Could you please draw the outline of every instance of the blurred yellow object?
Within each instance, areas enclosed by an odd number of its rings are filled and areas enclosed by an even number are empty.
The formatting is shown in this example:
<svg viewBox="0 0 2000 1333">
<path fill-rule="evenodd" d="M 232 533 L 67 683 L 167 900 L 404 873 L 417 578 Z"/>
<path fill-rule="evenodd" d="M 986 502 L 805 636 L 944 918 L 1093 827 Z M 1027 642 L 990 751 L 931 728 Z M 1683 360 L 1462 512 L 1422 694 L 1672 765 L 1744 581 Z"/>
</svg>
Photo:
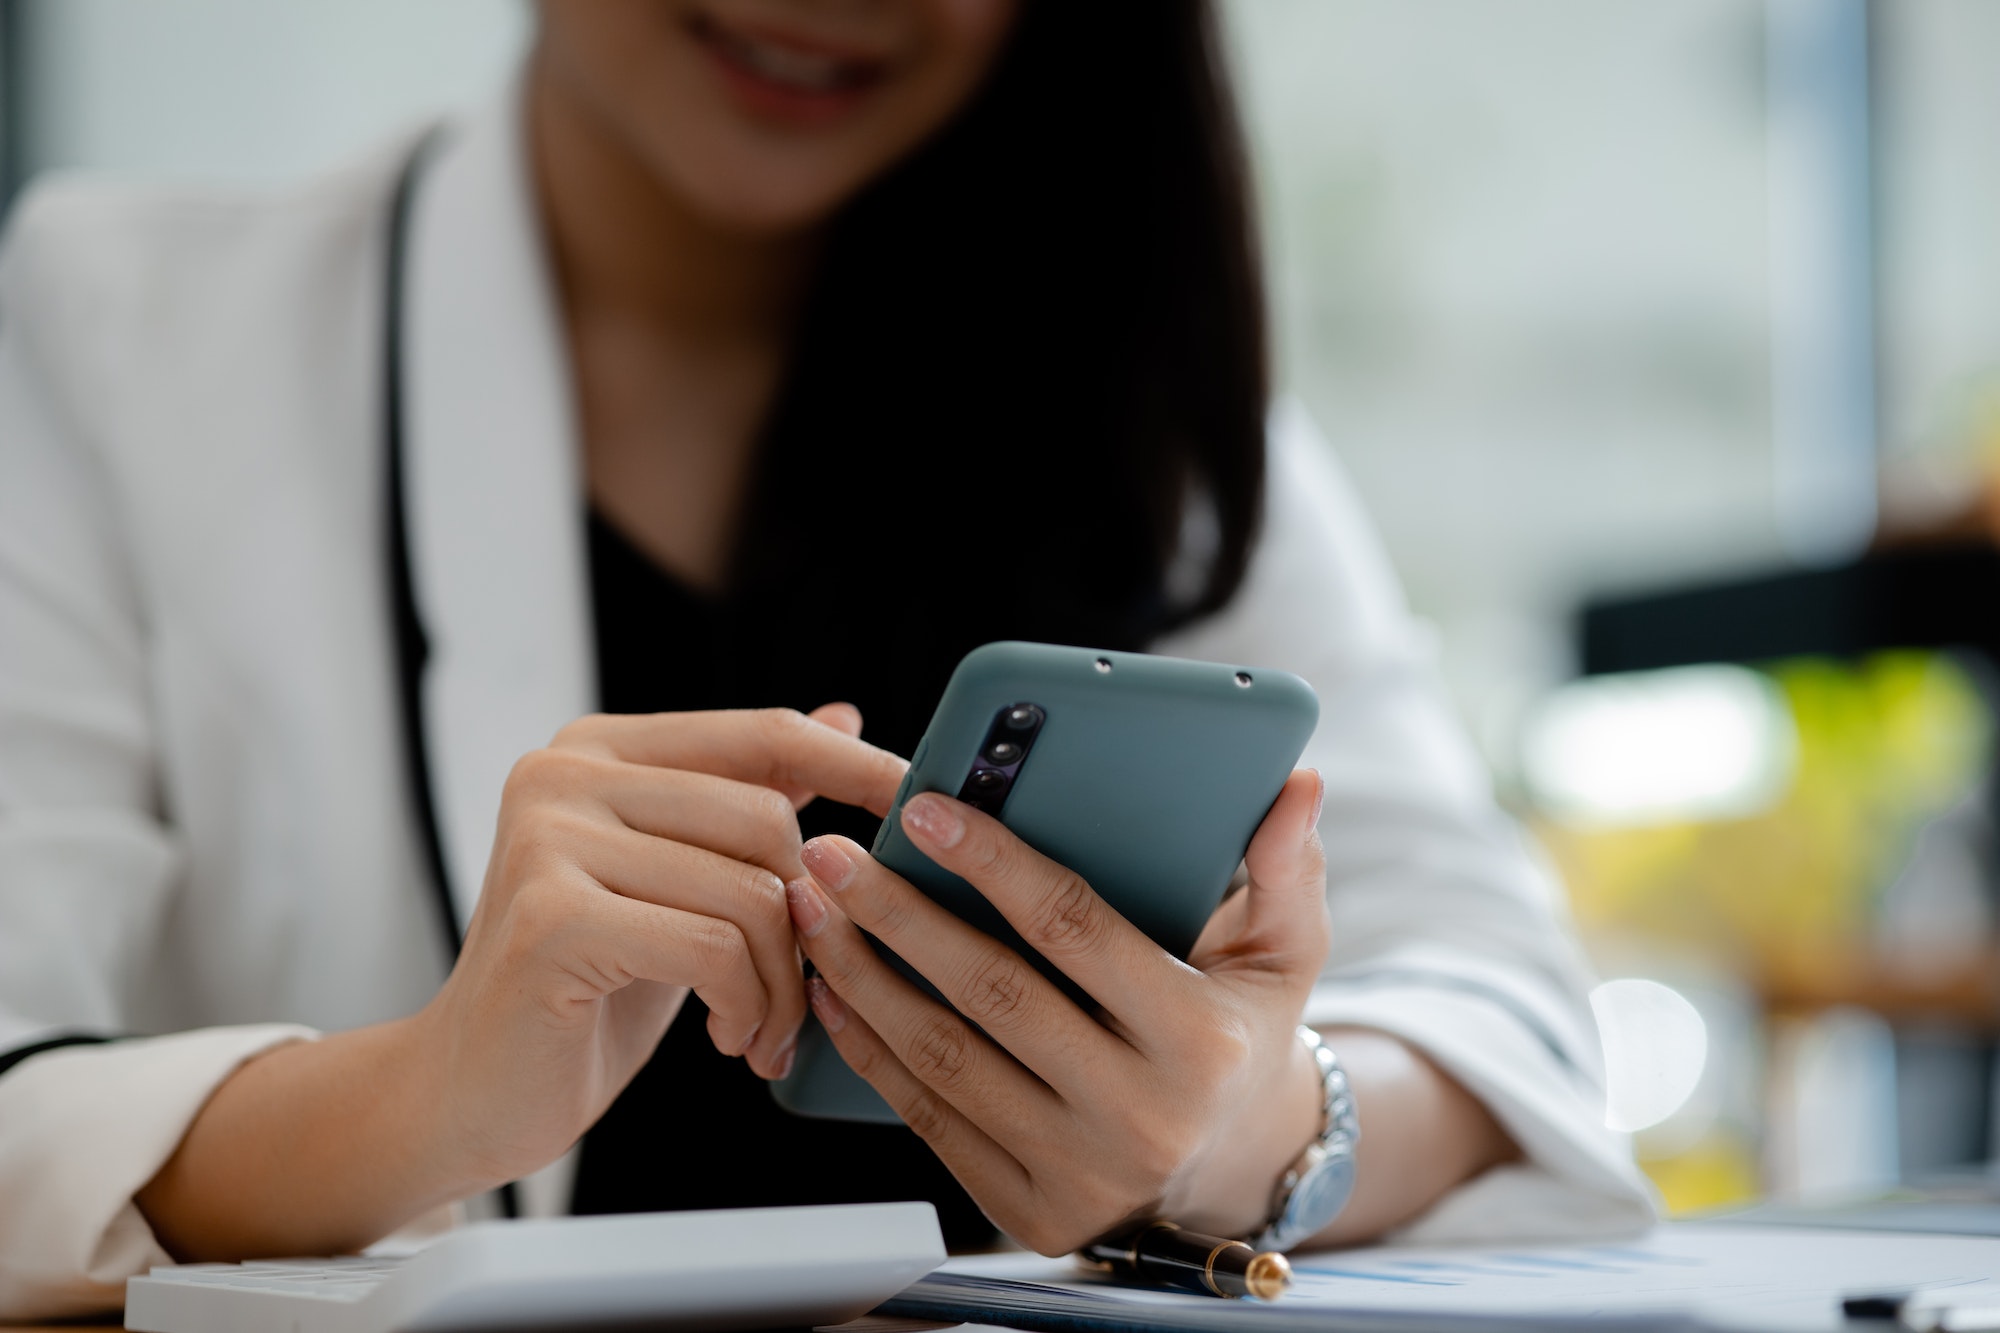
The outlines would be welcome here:
<svg viewBox="0 0 2000 1333">
<path fill-rule="evenodd" d="M 1851 948 L 1868 933 L 1875 895 L 1900 863 L 1916 830 L 1962 795 L 1985 768 L 1991 725 L 1986 707 L 1964 669 L 1947 654 L 1891 651 L 1851 663 L 1801 658 L 1768 667 L 1795 717 L 1799 754 L 1792 784 L 1769 810 L 1746 819 L 1585 830 L 1539 815 L 1531 821 L 1563 872 L 1586 934 L 1628 936 L 1729 956 L 1745 972 L 1761 971 L 1764 960 L 1820 945 Z"/>
<path fill-rule="evenodd" d="M 1905 651 L 1877 654 L 1861 660 L 1796 659 L 1764 667 L 1781 692 L 1796 728 L 1797 756 L 1790 783 L 1767 809 L 1748 818 L 1587 828 L 1540 812 L 1530 820 L 1565 875 L 1583 932 L 1603 955 L 1695 958 L 1746 983 L 1766 1013 L 1856 1004 L 1967 1016 L 2000 1014 L 2000 984 L 1980 973 L 2000 951 L 1950 970 L 1877 957 L 1873 935 L 1878 897 L 1903 864 L 1916 835 L 1929 820 L 1957 804 L 1987 769 L 1993 719 L 1965 667 L 1945 653 Z M 1637 1137 L 1639 1160 L 1676 1216 L 1742 1202 L 1761 1194 L 1767 1160 L 1765 1088 L 1737 1086 L 1723 1096 L 1728 1110 L 1703 1127 L 1666 1121 L 1660 1133 Z M 1753 1048 L 1741 1053 L 1746 1063 L 1709 1073 L 1739 1083 L 1761 1058 Z"/>
<path fill-rule="evenodd" d="M 1670 1216 L 1680 1217 L 1752 1201 L 1761 1194 L 1758 1160 L 1753 1147 L 1740 1135 L 1720 1132 L 1707 1137 L 1690 1149 L 1663 1157 L 1649 1157 L 1641 1143 L 1638 1162 L 1659 1191 Z"/>
</svg>

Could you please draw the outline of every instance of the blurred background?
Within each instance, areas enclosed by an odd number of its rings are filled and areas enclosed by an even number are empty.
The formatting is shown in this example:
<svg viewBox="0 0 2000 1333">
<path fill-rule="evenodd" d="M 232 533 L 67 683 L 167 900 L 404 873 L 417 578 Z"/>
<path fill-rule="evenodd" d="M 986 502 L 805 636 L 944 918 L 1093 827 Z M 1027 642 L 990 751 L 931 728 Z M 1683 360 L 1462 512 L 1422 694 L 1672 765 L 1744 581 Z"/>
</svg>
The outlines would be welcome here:
<svg viewBox="0 0 2000 1333">
<path fill-rule="evenodd" d="M 1502 791 L 1563 872 L 1589 945 L 1605 975 L 1661 982 L 1689 1002 L 1708 1057 L 1697 1079 L 1630 1117 L 1646 1167 L 1678 1212 L 1745 1201 L 1850 1198 L 1993 1160 L 2000 1128 L 1993 1041 L 2000 1022 L 1991 768 L 2000 571 L 2000 178 L 1990 147 L 2000 116 L 2000 4 L 1969 0 L 1234 0 L 1224 5 L 1261 183 L 1284 387 L 1310 407 L 1368 502 L 1421 614 L 1436 628 L 1439 666 Z M 0 203 L 35 171 L 78 167 L 261 184 L 306 176 L 415 121 L 485 95 L 505 79 L 528 34 L 519 0 L 0 0 Z"/>
</svg>

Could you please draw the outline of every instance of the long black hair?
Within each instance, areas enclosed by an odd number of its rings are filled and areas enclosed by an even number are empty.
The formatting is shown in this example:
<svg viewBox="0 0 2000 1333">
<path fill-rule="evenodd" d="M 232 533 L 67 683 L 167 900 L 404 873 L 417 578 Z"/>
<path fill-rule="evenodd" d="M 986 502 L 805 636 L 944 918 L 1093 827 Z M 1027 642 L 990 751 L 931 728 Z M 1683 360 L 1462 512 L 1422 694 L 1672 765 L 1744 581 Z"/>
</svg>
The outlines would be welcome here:
<svg viewBox="0 0 2000 1333">
<path fill-rule="evenodd" d="M 1260 515 L 1268 345 L 1246 162 L 1213 14 L 1206 0 L 1029 0 L 983 91 L 950 128 L 853 203 L 833 226 L 764 445 L 763 467 L 737 572 L 743 580 L 816 584 L 847 597 L 874 582 L 891 597 L 931 593 L 925 613 L 901 635 L 912 657 L 938 657 L 945 672 L 966 647 L 1001 635 L 1133 648 L 1225 604 L 1240 584 Z M 1167 579 L 1190 504 L 1212 515 L 1214 538 L 1205 567 L 1174 588 Z"/>
<path fill-rule="evenodd" d="M 849 700 L 860 705 L 871 741 L 908 755 L 960 655 L 1003 636 L 1133 649 L 1226 603 L 1242 579 L 1262 494 L 1266 344 L 1243 161 L 1207 4 L 1197 0 L 1028 0 L 1018 27 L 982 95 L 947 132 L 849 207 L 829 235 L 783 386 L 767 428 L 729 598 L 707 607 L 669 599 L 657 631 L 598 573 L 600 647 L 623 635 L 602 660 L 606 705 L 636 710 Z M 584 1212 L 928 1197 L 953 1248 L 991 1243 L 992 1227 L 932 1153 L 903 1128 L 790 1118 L 740 1062 L 716 1054 L 691 997 L 653 1059 L 587 1138 L 573 1206 Z M 1218 529 L 1211 557 L 1186 588 L 1168 585 L 1185 511 L 1198 500 Z M 821 800 L 800 813 L 801 831 L 872 838 L 875 816 Z"/>
</svg>

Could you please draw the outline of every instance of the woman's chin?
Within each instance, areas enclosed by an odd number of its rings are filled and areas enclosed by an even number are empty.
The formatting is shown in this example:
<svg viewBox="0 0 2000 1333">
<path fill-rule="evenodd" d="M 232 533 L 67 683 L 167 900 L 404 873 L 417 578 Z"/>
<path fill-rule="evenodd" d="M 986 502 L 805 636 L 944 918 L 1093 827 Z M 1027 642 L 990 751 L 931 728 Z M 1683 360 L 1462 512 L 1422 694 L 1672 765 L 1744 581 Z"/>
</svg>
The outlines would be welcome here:
<svg viewBox="0 0 2000 1333">
<path fill-rule="evenodd" d="M 859 190 L 855 183 L 789 178 L 781 171 L 746 168 L 680 182 L 682 196 L 697 214 L 718 230 L 761 238 L 778 239 L 812 233 L 826 224 Z"/>
</svg>

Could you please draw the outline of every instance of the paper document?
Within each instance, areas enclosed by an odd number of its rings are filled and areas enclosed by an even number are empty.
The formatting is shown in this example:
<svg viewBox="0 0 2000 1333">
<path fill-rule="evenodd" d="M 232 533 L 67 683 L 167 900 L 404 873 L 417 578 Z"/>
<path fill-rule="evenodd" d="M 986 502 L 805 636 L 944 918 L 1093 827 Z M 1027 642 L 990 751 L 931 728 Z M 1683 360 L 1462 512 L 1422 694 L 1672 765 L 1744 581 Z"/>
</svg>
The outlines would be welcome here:
<svg viewBox="0 0 2000 1333">
<path fill-rule="evenodd" d="M 1643 1238 L 1603 1244 L 1461 1248 L 1374 1248 L 1294 1256 L 1295 1284 L 1283 1299 L 1267 1304 L 1124 1286 L 1082 1271 L 1069 1261 L 1013 1254 L 954 1259 L 882 1311 L 1049 1329 L 1374 1329 L 1570 1328 L 1780 1330 L 1804 1333 L 1855 1328 L 1843 1322 L 1840 1302 L 1846 1295 L 1922 1289 L 1933 1295 L 1957 1286 L 1984 1299 L 2000 1274 L 2000 1238 L 1880 1233 L 1681 1223 L 1663 1226 Z"/>
</svg>

